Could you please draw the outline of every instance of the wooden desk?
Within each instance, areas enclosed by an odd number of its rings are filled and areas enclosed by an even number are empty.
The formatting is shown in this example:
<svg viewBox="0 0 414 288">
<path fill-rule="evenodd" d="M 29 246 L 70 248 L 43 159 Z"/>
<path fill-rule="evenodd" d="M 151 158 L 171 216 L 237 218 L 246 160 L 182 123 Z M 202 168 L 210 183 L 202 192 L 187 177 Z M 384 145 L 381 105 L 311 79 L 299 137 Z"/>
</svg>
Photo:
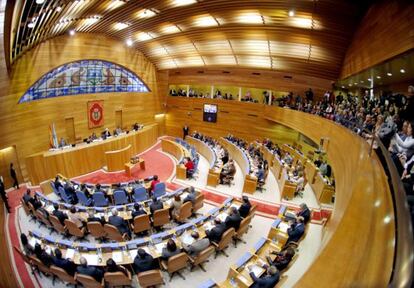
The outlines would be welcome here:
<svg viewBox="0 0 414 288">
<path fill-rule="evenodd" d="M 163 152 L 166 152 L 172 155 L 176 158 L 177 162 L 176 167 L 176 175 L 177 179 L 181 179 L 183 180 L 187 178 L 186 175 L 186 169 L 184 165 L 180 163 L 183 159 L 185 157 L 190 157 L 190 152 L 185 148 L 181 145 L 177 143 L 172 140 L 166 139 L 162 139 L 161 142 L 161 147 Z"/>
<path fill-rule="evenodd" d="M 281 177 L 277 180 L 280 193 L 281 193 L 281 197 L 287 199 L 292 199 L 296 190 L 296 183 L 292 182 L 288 179 L 288 174 L 286 168 L 283 168 L 282 172 L 281 173 Z"/>
<path fill-rule="evenodd" d="M 257 183 L 257 177 L 249 175 L 250 169 L 250 163 L 247 157 L 241 149 L 231 142 L 224 138 L 220 138 L 219 141 L 222 146 L 227 149 L 231 158 L 237 162 L 241 169 L 244 179 L 244 183 L 242 192 L 252 194 L 256 191 Z"/>
<path fill-rule="evenodd" d="M 129 145 L 122 149 L 117 150 L 113 151 L 107 151 L 106 150 L 105 155 L 107 166 L 107 170 L 110 172 L 118 171 L 120 170 L 124 170 L 125 166 L 126 165 L 124 164 L 129 162 L 132 155 L 131 147 L 132 147 L 130 143 Z"/>
<path fill-rule="evenodd" d="M 300 161 L 303 165 L 307 159 L 306 159 L 305 155 L 300 152 L 291 146 L 287 144 L 283 144 L 281 147 L 281 149 L 289 153 L 293 158 L 294 159 L 293 164 L 295 164 Z"/>
<path fill-rule="evenodd" d="M 149 148 L 157 141 L 158 133 L 158 124 L 151 124 L 138 131 L 131 131 L 127 134 L 109 138 L 108 139 L 88 144 L 82 143 L 73 147 L 61 150 L 43 152 L 34 154 L 26 158 L 26 164 L 30 180 L 33 185 L 38 184 L 43 181 L 55 177 L 59 172 L 70 178 L 88 173 L 102 168 L 106 163 L 105 152 L 117 150 L 124 148 L 131 144 L 131 154 L 135 155 Z M 121 171 L 125 162 L 123 161 Z"/>
<path fill-rule="evenodd" d="M 312 161 L 308 160 L 307 160 L 305 164 L 304 170 L 307 180 L 309 184 L 313 184 L 315 181 L 315 177 L 319 171 L 318 167 L 316 167 L 316 166 Z"/>
<path fill-rule="evenodd" d="M 215 187 L 217 186 L 219 182 L 219 178 L 221 170 L 222 167 L 215 167 L 216 162 L 217 160 L 217 156 L 215 152 L 204 142 L 198 139 L 189 136 L 186 137 L 186 142 L 190 145 L 194 147 L 195 147 L 196 151 L 206 158 L 210 165 L 209 164 L 209 169 L 207 179 L 207 185 L 210 186 Z"/>
<path fill-rule="evenodd" d="M 145 170 L 145 161 L 142 159 L 138 159 L 140 160 L 136 163 L 130 163 L 132 162 L 125 163 L 124 168 L 125 172 L 127 176 L 131 177 L 132 171 L 132 170 L 135 166 L 139 164 L 141 170 Z"/>
<path fill-rule="evenodd" d="M 332 196 L 334 195 L 335 191 L 334 187 L 325 182 L 323 177 L 320 173 L 316 173 L 315 179 L 314 183 L 310 184 L 315 194 L 316 199 L 321 203 L 330 204 L 332 203 Z"/>
</svg>

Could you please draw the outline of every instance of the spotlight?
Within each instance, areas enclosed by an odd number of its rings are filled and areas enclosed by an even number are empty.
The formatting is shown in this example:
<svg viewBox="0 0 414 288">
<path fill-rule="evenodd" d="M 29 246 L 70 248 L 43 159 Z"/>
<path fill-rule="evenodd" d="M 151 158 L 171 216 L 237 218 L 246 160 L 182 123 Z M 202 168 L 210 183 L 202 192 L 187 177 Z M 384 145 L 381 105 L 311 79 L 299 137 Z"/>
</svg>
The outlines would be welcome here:
<svg viewBox="0 0 414 288">
<path fill-rule="evenodd" d="M 376 76 L 377 79 L 381 79 L 381 76 L 377 75 L 379 76 Z"/>
<path fill-rule="evenodd" d="M 126 42 L 127 46 L 132 46 L 133 42 L 131 39 L 127 39 Z"/>
<path fill-rule="evenodd" d="M 289 9 L 288 16 L 291 17 L 295 16 L 295 10 L 291 9 L 290 11 Z"/>
<path fill-rule="evenodd" d="M 392 73 L 388 72 L 387 75 L 388 76 L 392 76 Z"/>
<path fill-rule="evenodd" d="M 56 11 L 58 12 L 61 12 L 62 11 L 62 7 L 61 6 L 57 6 L 59 7 L 56 7 Z"/>
<path fill-rule="evenodd" d="M 45 1 L 46 0 L 36 0 L 36 4 L 43 4 Z"/>
<path fill-rule="evenodd" d="M 28 28 L 34 28 L 35 24 L 36 23 L 31 22 L 29 23 L 28 24 Z"/>
<path fill-rule="evenodd" d="M 74 36 L 75 34 L 75 30 L 70 30 L 69 33 L 70 36 Z"/>
<path fill-rule="evenodd" d="M 404 69 L 400 69 L 401 74 L 402 73 L 405 73 L 405 70 Z"/>
</svg>

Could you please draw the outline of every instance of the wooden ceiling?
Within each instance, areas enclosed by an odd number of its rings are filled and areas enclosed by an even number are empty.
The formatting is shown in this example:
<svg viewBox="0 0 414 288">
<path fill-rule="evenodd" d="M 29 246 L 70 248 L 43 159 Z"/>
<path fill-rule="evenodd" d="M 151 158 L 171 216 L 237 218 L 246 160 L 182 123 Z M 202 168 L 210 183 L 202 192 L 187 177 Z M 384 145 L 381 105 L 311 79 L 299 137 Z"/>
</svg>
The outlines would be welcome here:
<svg viewBox="0 0 414 288">
<path fill-rule="evenodd" d="M 160 69 L 170 69 L 207 66 L 212 67 L 236 67 L 266 69 L 296 73 L 336 80 L 339 74 L 344 55 L 361 17 L 366 9 L 367 1 L 353 1 L 315 0 L 287 1 L 271 0 L 263 1 L 241 0 L 146 0 L 139 1 L 127 0 L 45 0 L 42 4 L 37 4 L 40 0 L 21 1 L 15 6 L 12 26 L 10 60 L 13 61 L 24 52 L 40 42 L 52 37 L 68 32 L 101 33 L 119 39 L 141 51 Z M 293 9 L 294 15 L 288 15 Z"/>
</svg>

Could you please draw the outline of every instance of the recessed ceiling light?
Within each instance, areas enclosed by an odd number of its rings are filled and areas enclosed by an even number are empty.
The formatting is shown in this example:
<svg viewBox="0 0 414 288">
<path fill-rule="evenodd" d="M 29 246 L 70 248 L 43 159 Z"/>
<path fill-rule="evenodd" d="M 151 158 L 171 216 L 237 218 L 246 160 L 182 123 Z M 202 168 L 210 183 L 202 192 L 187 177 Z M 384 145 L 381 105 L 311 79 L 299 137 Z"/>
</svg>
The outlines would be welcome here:
<svg viewBox="0 0 414 288">
<path fill-rule="evenodd" d="M 132 46 L 133 42 L 131 39 L 127 39 L 126 42 L 127 46 Z"/>
<path fill-rule="evenodd" d="M 122 30 L 128 27 L 130 25 L 127 23 L 117 22 L 119 23 L 115 23 L 113 27 L 116 30 Z"/>
<path fill-rule="evenodd" d="M 290 11 L 289 9 L 288 16 L 291 17 L 295 16 L 295 10 L 291 9 Z"/>
<path fill-rule="evenodd" d="M 58 12 L 61 12 L 62 11 L 62 7 L 61 6 L 57 6 L 59 7 L 56 7 L 56 11 Z"/>
<path fill-rule="evenodd" d="M 348 86 L 352 86 L 352 83 L 349 83 Z"/>
<path fill-rule="evenodd" d="M 402 73 L 405 73 L 405 70 L 404 69 L 400 69 L 401 74 Z"/>
<path fill-rule="evenodd" d="M 179 30 L 178 26 L 171 24 L 168 24 L 164 25 L 161 29 L 162 33 L 167 34 L 171 34 L 180 32 L 180 28 Z"/>
<path fill-rule="evenodd" d="M 392 76 L 392 73 L 388 72 L 387 75 L 388 76 Z"/>
<path fill-rule="evenodd" d="M 353 84 L 357 85 L 359 83 L 356 82 Z"/>
<path fill-rule="evenodd" d="M 205 27 L 216 26 L 218 25 L 216 21 L 212 16 L 208 15 L 201 15 L 197 17 L 196 17 L 194 21 L 194 25 L 200 27 Z"/>
<path fill-rule="evenodd" d="M 370 78 L 366 79 L 371 82 L 373 80 Z"/>
<path fill-rule="evenodd" d="M 346 86 L 341 86 L 342 89 L 346 88 L 344 87 Z"/>
<path fill-rule="evenodd" d="M 137 15 L 138 18 L 143 18 L 141 19 L 148 18 L 155 16 L 156 14 L 153 10 L 147 9 L 143 9 L 139 11 L 138 11 L 136 15 Z"/>
<path fill-rule="evenodd" d="M 36 4 L 43 4 L 45 1 L 46 0 L 36 0 Z"/>
<path fill-rule="evenodd" d="M 69 32 L 69 36 L 70 34 L 71 36 L 75 35 L 75 30 L 70 30 Z"/>
<path fill-rule="evenodd" d="M 197 0 L 172 0 L 173 4 L 173 6 L 183 6 L 193 4 L 197 2 Z"/>
<path fill-rule="evenodd" d="M 36 23 L 31 22 L 30 23 L 29 22 L 27 26 L 29 27 L 27 28 L 34 28 L 35 24 Z"/>
<path fill-rule="evenodd" d="M 381 76 L 377 75 L 379 76 L 376 76 L 377 79 L 381 79 Z"/>
<path fill-rule="evenodd" d="M 364 83 L 363 79 L 362 81 L 361 79 L 360 83 Z"/>
<path fill-rule="evenodd" d="M 146 32 L 139 32 L 136 37 L 137 40 L 140 41 L 146 41 L 154 38 L 148 33 Z"/>
</svg>

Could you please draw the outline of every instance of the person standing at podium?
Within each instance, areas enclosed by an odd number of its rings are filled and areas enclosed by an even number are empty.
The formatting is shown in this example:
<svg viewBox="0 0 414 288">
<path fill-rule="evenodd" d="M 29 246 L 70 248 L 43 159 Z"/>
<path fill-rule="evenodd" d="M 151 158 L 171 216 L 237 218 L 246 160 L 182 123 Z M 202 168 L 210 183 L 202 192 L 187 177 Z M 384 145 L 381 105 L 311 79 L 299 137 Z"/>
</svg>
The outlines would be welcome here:
<svg viewBox="0 0 414 288">
<path fill-rule="evenodd" d="M 183 138 L 185 141 L 186 136 L 190 135 L 189 134 L 189 128 L 187 124 L 183 127 Z"/>
</svg>

